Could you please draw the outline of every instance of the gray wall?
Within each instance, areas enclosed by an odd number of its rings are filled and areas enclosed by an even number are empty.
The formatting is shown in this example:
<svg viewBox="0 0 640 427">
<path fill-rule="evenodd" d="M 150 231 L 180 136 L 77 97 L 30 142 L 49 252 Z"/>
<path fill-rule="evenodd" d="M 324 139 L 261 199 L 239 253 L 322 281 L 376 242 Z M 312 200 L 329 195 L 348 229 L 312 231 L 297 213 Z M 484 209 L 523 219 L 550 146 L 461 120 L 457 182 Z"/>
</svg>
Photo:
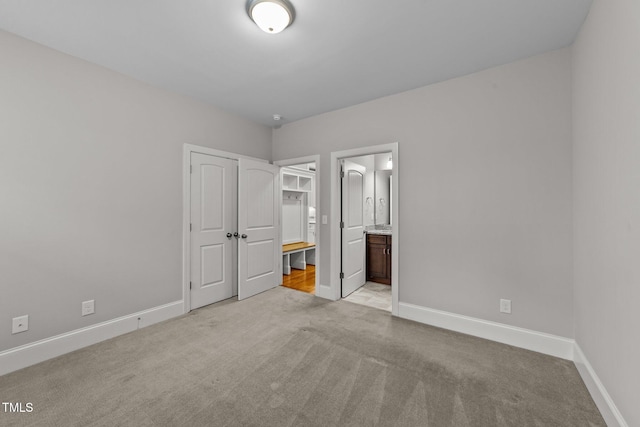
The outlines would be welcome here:
<svg viewBox="0 0 640 427">
<path fill-rule="evenodd" d="M 317 215 L 330 215 L 330 152 L 399 141 L 399 194 L 393 197 L 400 202 L 400 301 L 569 337 L 573 336 L 571 160 L 571 115 L 570 50 L 563 49 L 481 72 L 288 124 L 273 132 L 273 158 L 278 160 L 316 154 L 321 154 L 321 208 Z M 321 225 L 321 284 L 329 284 L 330 228 Z M 499 298 L 513 299 L 513 315 L 499 314 Z"/>
<path fill-rule="evenodd" d="M 596 0 L 573 48 L 574 203 L 575 317 L 576 340 L 629 425 L 640 426 L 639 385 L 640 340 L 637 335 L 640 322 L 640 45 L 640 2 L 616 0 L 608 1 Z"/>
<path fill-rule="evenodd" d="M 154 88 L 122 75 L 44 47 L 5 32 L 0 33 L 0 229 L 0 351 L 95 323 L 181 299 L 182 240 L 182 144 L 191 143 L 266 159 L 271 157 L 271 129 L 231 115 L 191 99 Z M 10 334 L 11 317 L 30 314 L 30 331 L 15 335 Z M 81 300 L 96 299 L 96 315 L 81 317 Z"/>
</svg>

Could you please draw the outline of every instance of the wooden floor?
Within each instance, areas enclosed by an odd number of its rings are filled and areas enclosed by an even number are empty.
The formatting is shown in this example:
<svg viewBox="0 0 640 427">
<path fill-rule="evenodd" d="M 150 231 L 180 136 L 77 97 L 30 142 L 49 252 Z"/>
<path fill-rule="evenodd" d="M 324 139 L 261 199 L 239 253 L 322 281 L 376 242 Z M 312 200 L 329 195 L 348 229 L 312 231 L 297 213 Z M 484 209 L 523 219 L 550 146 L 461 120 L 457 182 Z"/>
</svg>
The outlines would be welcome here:
<svg viewBox="0 0 640 427">
<path fill-rule="evenodd" d="M 315 265 L 307 265 L 306 270 L 291 269 L 291 275 L 283 275 L 283 286 L 293 289 L 312 294 L 315 294 Z"/>
</svg>

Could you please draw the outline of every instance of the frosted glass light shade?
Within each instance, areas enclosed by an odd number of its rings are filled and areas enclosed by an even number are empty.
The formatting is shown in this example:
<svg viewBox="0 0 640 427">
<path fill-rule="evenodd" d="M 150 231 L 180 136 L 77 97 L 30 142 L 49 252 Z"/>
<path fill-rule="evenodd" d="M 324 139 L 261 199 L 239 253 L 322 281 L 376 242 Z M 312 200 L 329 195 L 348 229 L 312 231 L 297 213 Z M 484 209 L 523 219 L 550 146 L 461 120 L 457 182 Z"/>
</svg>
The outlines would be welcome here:
<svg viewBox="0 0 640 427">
<path fill-rule="evenodd" d="M 255 0 L 250 3 L 248 11 L 250 16 L 260 29 L 267 33 L 274 34 L 279 33 L 290 25 L 294 19 L 293 9 L 288 2 L 280 0 Z"/>
</svg>

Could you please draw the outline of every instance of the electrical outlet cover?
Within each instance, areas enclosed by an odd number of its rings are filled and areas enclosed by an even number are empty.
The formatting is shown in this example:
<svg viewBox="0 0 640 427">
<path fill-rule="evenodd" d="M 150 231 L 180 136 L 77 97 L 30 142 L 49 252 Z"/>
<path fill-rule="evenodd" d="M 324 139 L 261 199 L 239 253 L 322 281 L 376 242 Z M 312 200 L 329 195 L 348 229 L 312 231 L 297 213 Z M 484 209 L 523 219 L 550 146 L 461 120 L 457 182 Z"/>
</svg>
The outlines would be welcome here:
<svg viewBox="0 0 640 427">
<path fill-rule="evenodd" d="M 95 310 L 94 300 L 88 300 L 90 301 L 86 301 L 82 302 L 82 316 L 84 316 L 92 314 L 96 311 Z"/>
<path fill-rule="evenodd" d="M 510 314 L 511 312 L 511 300 L 505 299 L 501 299 L 500 302 L 500 312 Z"/>
<path fill-rule="evenodd" d="M 15 334 L 29 330 L 28 329 L 28 314 L 23 316 L 13 318 L 12 325 L 12 334 Z"/>
</svg>

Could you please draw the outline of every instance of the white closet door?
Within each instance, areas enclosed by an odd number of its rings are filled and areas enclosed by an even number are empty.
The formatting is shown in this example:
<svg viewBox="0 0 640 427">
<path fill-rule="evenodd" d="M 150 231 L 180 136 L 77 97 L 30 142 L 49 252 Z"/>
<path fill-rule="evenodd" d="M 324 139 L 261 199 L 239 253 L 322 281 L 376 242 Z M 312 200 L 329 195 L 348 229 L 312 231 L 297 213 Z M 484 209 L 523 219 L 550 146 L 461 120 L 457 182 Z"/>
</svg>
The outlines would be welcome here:
<svg viewBox="0 0 640 427">
<path fill-rule="evenodd" d="M 237 163 L 233 160 L 192 152 L 191 157 L 191 280 L 191 309 L 214 303 L 231 297 L 236 294 L 236 273 L 235 268 L 236 238 L 230 237 L 236 229 Z"/>
<path fill-rule="evenodd" d="M 280 167 L 251 160 L 239 159 L 238 186 L 238 227 L 240 235 L 238 253 L 238 299 L 241 300 L 279 285 L 281 277 L 281 271 L 279 266 L 282 250 L 280 244 L 280 223 L 279 219 L 280 203 Z"/>
<path fill-rule="evenodd" d="M 366 170 L 363 166 L 344 160 L 343 167 L 344 176 L 342 180 L 342 220 L 343 224 L 342 233 L 342 268 L 344 275 L 342 282 L 342 298 L 346 297 L 364 284 L 366 279 L 365 256 L 364 211 L 364 178 Z"/>
</svg>

